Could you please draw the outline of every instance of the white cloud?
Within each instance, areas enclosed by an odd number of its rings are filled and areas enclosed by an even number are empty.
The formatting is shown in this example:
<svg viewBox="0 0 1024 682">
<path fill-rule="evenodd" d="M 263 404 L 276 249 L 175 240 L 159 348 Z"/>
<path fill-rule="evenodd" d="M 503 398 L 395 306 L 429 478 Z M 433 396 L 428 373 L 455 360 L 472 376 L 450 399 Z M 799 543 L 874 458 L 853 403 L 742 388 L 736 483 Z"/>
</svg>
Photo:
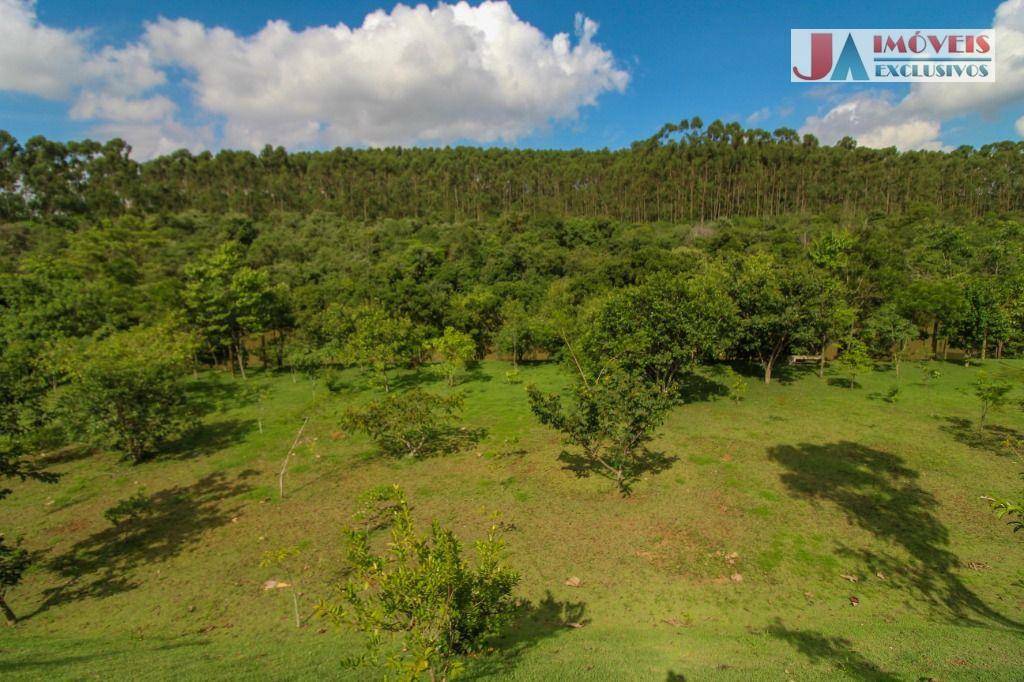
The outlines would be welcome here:
<svg viewBox="0 0 1024 682">
<path fill-rule="evenodd" d="M 625 89 L 630 75 L 616 65 L 614 56 L 594 41 L 598 24 L 577 14 L 574 39 L 562 32 L 550 38 L 517 16 L 507 2 L 406 7 L 371 12 L 357 28 L 342 24 L 294 30 L 284 21 L 272 21 L 254 35 L 242 35 L 187 19 L 160 19 L 147 25 L 137 44 L 89 51 L 84 34 L 48 28 L 38 22 L 31 0 L 0 0 L 0 26 L 15 24 L 14 33 L 35 35 L 9 54 L 0 46 L 0 88 L 73 100 L 71 117 L 97 121 L 97 131 L 121 131 L 139 153 L 151 155 L 180 139 L 188 146 L 205 145 L 256 148 L 268 143 L 296 147 L 343 145 L 439 144 L 464 139 L 482 142 L 511 141 L 556 122 L 575 120 L 582 107 L 593 105 L 602 93 Z M 209 127 L 190 128 L 177 121 L 174 102 L 153 91 L 164 85 L 171 71 L 183 72 L 198 114 L 218 123 L 223 134 L 212 140 Z M 45 57 L 64 54 L 46 74 L 17 78 L 3 76 L 18 59 L 43 69 Z"/>
<path fill-rule="evenodd" d="M 860 93 L 841 102 L 821 117 L 808 117 L 801 131 L 816 134 L 823 142 L 832 143 L 847 134 L 865 146 L 878 147 L 895 146 L 901 149 L 937 149 L 943 146 L 940 140 L 942 121 L 971 113 L 993 115 L 1008 107 L 1024 108 L 1024 0 L 1005 0 L 996 10 L 993 27 L 996 37 L 996 78 L 994 83 L 972 84 L 912 84 L 908 95 L 893 105 L 886 95 L 868 95 Z M 1016 131 L 1024 138 L 1023 118 L 1017 120 Z"/>
<path fill-rule="evenodd" d="M 926 116 L 909 116 L 900 110 L 901 105 L 894 105 L 887 97 L 860 93 L 835 106 L 822 117 L 808 117 L 800 133 L 810 133 L 826 144 L 832 144 L 846 136 L 854 137 L 863 146 L 882 148 L 894 146 L 901 150 L 914 149 L 942 149 L 943 145 L 939 139 L 941 128 L 940 122 Z"/>
<path fill-rule="evenodd" d="M 1024 115 L 1016 120 L 1015 124 L 1015 128 L 1018 134 L 1022 137 L 1024 137 Z"/>
<path fill-rule="evenodd" d="M 10 90 L 28 93 L 52 99 L 65 97 L 81 79 L 80 67 L 85 61 L 85 34 L 81 32 L 69 32 L 44 26 L 37 19 L 34 0 L 0 0 L 0 90 Z"/>
<path fill-rule="evenodd" d="M 226 29 L 207 28 L 192 20 L 161 20 L 148 26 L 143 40 L 160 60 L 182 66 L 193 73 L 196 101 L 206 110 L 225 117 L 225 144 L 252 148 L 268 142 L 295 145 L 332 144 L 406 144 L 420 142 L 446 142 L 463 138 L 485 142 L 515 139 L 553 121 L 575 118 L 580 107 L 593 104 L 600 93 L 625 88 L 629 74 L 616 68 L 613 56 L 592 41 L 598 25 L 578 15 L 576 45 L 563 33 L 550 38 L 517 17 L 506 2 L 486 2 L 474 8 L 463 2 L 455 5 L 438 4 L 437 8 L 396 6 L 392 12 L 375 11 L 358 28 L 321 26 L 295 31 L 282 21 L 269 22 L 260 32 L 246 38 Z"/>
</svg>

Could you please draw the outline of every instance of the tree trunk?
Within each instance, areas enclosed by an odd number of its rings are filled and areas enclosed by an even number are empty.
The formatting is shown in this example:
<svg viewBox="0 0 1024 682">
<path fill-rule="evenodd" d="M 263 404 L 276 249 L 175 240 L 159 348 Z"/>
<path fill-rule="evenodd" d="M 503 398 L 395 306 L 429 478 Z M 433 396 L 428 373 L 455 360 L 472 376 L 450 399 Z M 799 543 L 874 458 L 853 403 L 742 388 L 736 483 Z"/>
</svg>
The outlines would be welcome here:
<svg viewBox="0 0 1024 682">
<path fill-rule="evenodd" d="M 767 385 L 771 383 L 772 374 L 773 360 L 770 359 L 764 363 L 764 383 Z"/>
<path fill-rule="evenodd" d="M 988 332 L 987 327 L 983 334 L 982 344 L 981 349 L 981 360 L 984 361 L 987 357 Z"/>
<path fill-rule="evenodd" d="M 938 336 L 940 323 L 936 319 L 933 324 L 931 344 L 932 350 L 932 354 L 933 358 L 937 356 L 938 340 Z"/>
<path fill-rule="evenodd" d="M 7 625 L 13 627 L 17 622 L 17 618 L 15 614 L 7 604 L 4 596 L 0 596 L 0 611 L 2 611 Z"/>
<path fill-rule="evenodd" d="M 820 352 L 819 366 L 819 370 L 818 372 L 819 378 L 823 378 L 825 369 L 825 356 L 827 345 L 827 343 L 823 341 Z"/>
<path fill-rule="evenodd" d="M 241 375 L 243 379 L 247 379 L 245 368 L 244 353 L 241 346 L 240 341 L 237 345 L 237 350 L 236 354 L 238 365 Z"/>
</svg>

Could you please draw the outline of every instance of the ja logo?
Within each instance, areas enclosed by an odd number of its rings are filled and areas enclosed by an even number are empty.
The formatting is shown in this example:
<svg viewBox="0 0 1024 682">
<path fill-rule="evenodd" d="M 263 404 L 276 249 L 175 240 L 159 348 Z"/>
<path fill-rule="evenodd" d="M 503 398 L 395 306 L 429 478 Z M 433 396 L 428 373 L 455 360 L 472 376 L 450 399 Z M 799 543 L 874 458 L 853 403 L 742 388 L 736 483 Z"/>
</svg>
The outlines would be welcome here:
<svg viewBox="0 0 1024 682">
<path fill-rule="evenodd" d="M 798 78 L 804 81 L 817 81 L 823 79 L 831 74 L 830 81 L 867 81 L 869 78 L 852 35 L 848 34 L 838 61 L 833 69 L 833 33 L 812 33 L 810 37 L 811 47 L 810 51 L 811 61 L 810 75 L 803 74 L 796 65 L 792 67 L 793 74 Z"/>
</svg>

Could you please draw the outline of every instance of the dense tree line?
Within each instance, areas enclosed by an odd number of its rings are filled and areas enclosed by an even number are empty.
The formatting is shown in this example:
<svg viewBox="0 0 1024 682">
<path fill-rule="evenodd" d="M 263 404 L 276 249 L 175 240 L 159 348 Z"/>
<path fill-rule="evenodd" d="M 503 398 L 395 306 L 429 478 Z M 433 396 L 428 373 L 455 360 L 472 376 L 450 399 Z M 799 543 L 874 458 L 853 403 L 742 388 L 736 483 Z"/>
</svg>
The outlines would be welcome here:
<svg viewBox="0 0 1024 682">
<path fill-rule="evenodd" d="M 710 221 L 733 216 L 768 216 L 829 210 L 903 212 L 921 204 L 976 217 L 992 211 L 1004 212 L 1024 209 L 1024 142 L 1002 142 L 947 152 L 859 148 L 849 137 L 830 147 L 786 127 L 771 132 L 718 121 L 706 125 L 698 118 L 664 126 L 656 135 L 617 151 L 438 148 L 341 149 L 291 153 L 268 146 L 259 154 L 243 151 L 192 154 L 184 150 L 142 163 L 134 162 L 124 141 L 60 143 L 35 136 L 23 144 L 0 131 L 0 219 L 66 219 L 71 216 L 109 217 L 190 211 L 235 212 L 259 219 L 275 212 L 327 212 L 347 219 L 415 218 L 477 220 L 518 213 L 537 216 L 602 218 L 635 222 L 679 222 Z"/>
</svg>

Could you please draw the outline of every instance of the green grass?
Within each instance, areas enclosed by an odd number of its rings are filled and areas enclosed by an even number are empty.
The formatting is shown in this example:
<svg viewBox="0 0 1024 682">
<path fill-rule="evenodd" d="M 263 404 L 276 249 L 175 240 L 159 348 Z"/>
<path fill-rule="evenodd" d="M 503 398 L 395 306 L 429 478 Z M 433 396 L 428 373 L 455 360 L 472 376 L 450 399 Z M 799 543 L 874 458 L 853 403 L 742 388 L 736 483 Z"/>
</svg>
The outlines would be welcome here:
<svg viewBox="0 0 1024 682">
<path fill-rule="evenodd" d="M 766 387 L 752 377 L 746 401 L 701 400 L 674 409 L 652 446 L 675 459 L 670 469 L 643 478 L 625 500 L 606 479 L 578 479 L 558 462 L 559 439 L 531 418 L 523 385 L 504 382 L 505 363 L 489 362 L 456 389 L 466 392 L 465 423 L 488 430 L 485 440 L 456 455 L 415 462 L 383 460 L 367 440 L 340 432 L 337 418 L 346 405 L 374 395 L 353 372 L 343 375 L 348 387 L 337 395 L 301 376 L 256 374 L 247 382 L 270 392 L 263 406 L 245 402 L 241 379 L 210 373 L 194 387 L 211 409 L 199 431 L 148 463 L 133 467 L 108 454 L 69 452 L 52 466 L 66 475 L 58 485 L 22 484 L 0 507 L 0 526 L 24 537 L 39 561 L 8 599 L 24 621 L 0 636 L 0 675 L 10 679 L 366 678 L 339 666 L 358 639 L 311 616 L 302 630 L 293 628 L 288 591 L 262 592 L 263 580 L 283 577 L 258 564 L 265 550 L 299 544 L 305 548 L 297 585 L 305 614 L 329 591 L 342 555 L 341 534 L 363 489 L 383 482 L 403 485 L 420 524 L 439 518 L 468 542 L 482 534 L 496 511 L 508 525 L 509 560 L 522 572 L 521 594 L 529 603 L 495 655 L 470 662 L 470 676 L 515 679 L 1020 679 L 1024 664 L 1024 543 L 992 516 L 979 496 L 1018 494 L 1023 465 L 1001 446 L 1006 437 L 1024 429 L 1024 415 L 1016 408 L 995 415 L 985 434 L 972 427 L 978 409 L 969 387 L 977 369 L 935 362 L 943 376 L 926 386 L 918 366 L 905 365 L 902 396 L 895 404 L 881 399 L 895 379 L 888 371 L 861 377 L 859 389 L 833 386 L 809 373 Z M 102 518 L 103 511 L 142 487 L 152 497 L 153 515 L 129 543 Z M 521 379 L 555 390 L 567 380 L 556 365 L 524 366 Z M 277 491 L 279 466 L 305 416 L 312 418 L 289 471 L 283 501 Z M 446 392 L 443 382 L 424 370 L 398 382 Z M 1024 363 L 989 361 L 987 369 L 1021 378 Z M 564 585 L 571 575 L 582 579 L 578 589 Z"/>
</svg>

